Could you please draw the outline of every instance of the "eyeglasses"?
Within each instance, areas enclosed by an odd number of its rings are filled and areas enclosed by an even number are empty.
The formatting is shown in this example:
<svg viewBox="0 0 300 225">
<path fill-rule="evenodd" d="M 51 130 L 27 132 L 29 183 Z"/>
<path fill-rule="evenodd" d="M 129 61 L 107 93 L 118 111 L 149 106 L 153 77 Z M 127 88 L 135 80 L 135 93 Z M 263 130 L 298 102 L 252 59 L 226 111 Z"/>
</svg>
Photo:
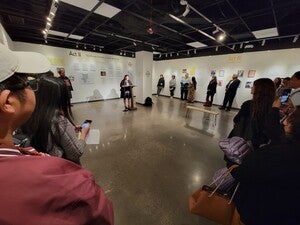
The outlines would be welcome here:
<svg viewBox="0 0 300 225">
<path fill-rule="evenodd" d="M 30 87 L 33 91 L 37 91 L 38 89 L 38 79 L 34 79 L 32 80 L 27 80 L 21 83 L 15 84 L 7 85 L 6 84 L 4 88 L 12 91 L 22 90 L 28 87 Z"/>
</svg>

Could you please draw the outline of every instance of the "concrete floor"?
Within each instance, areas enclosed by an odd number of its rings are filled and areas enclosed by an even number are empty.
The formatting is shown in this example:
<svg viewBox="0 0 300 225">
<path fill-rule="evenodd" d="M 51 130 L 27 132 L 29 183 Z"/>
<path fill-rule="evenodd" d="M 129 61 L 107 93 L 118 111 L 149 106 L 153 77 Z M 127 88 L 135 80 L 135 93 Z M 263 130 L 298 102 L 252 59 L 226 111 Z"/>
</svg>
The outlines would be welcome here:
<svg viewBox="0 0 300 225">
<path fill-rule="evenodd" d="M 185 119 L 185 109 L 186 103 L 179 100 L 162 97 L 157 98 L 153 96 L 154 106 L 149 108 L 139 105 L 136 111 L 123 112 L 123 103 L 122 99 L 88 103 L 74 104 L 73 111 L 75 119 L 78 124 L 87 119 L 93 119 L 92 128 L 100 129 L 100 144 L 88 146 L 81 160 L 83 165 L 93 173 L 98 184 L 103 188 L 114 205 L 115 225 L 213 225 L 214 223 L 189 213 L 187 200 L 189 195 L 204 184 L 210 184 L 212 176 L 216 170 L 225 166 L 222 153 L 218 146 L 218 142 L 221 138 L 226 137 L 232 127 L 232 120 L 237 111 L 226 112 L 221 111 L 217 119 L 217 124 L 214 128 L 212 116 L 196 111 L 191 112 L 189 119 Z M 211 110 L 220 111 L 215 105 Z M 193 105 L 202 107 L 201 103 L 194 103 Z"/>
</svg>

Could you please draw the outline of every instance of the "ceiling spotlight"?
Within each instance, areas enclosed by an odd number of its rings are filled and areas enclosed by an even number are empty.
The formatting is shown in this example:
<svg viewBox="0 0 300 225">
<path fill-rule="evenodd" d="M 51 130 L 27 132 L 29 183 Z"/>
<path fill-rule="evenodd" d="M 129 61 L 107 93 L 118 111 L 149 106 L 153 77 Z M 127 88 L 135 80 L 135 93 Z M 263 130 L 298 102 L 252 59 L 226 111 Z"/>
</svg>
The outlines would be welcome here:
<svg viewBox="0 0 300 225">
<path fill-rule="evenodd" d="M 87 48 L 85 44 L 84 47 L 85 50 Z"/>
<path fill-rule="evenodd" d="M 218 39 L 219 41 L 223 41 L 225 38 L 225 34 L 223 33 L 220 35 L 219 35 Z"/>
<path fill-rule="evenodd" d="M 216 51 L 218 51 L 218 45 L 215 50 Z"/>
<path fill-rule="evenodd" d="M 55 13 L 51 11 L 50 14 L 50 15 L 54 16 L 55 14 Z"/>
<path fill-rule="evenodd" d="M 52 19 L 49 17 L 47 17 L 47 21 L 51 22 Z"/>
<path fill-rule="evenodd" d="M 236 49 L 235 48 L 235 43 L 232 47 L 232 50 Z"/>
<path fill-rule="evenodd" d="M 187 53 L 189 56 L 190 53 L 188 49 Z"/>
<path fill-rule="evenodd" d="M 187 16 L 190 11 L 190 9 L 189 5 L 186 5 L 186 8 L 183 14 L 182 15 L 183 17 Z"/>
<path fill-rule="evenodd" d="M 51 26 L 51 23 L 49 22 L 46 23 L 48 24 L 46 25 Z"/>
<path fill-rule="evenodd" d="M 219 32 L 219 28 L 218 27 L 211 33 L 214 34 L 215 34 Z"/>
<path fill-rule="evenodd" d="M 194 50 L 194 54 L 198 53 L 197 52 L 195 48 Z"/>
<path fill-rule="evenodd" d="M 186 0 L 180 0 L 180 4 L 183 5 L 187 5 L 188 4 Z"/>
<path fill-rule="evenodd" d="M 123 55 L 126 56 L 126 52 L 124 52 Z"/>
<path fill-rule="evenodd" d="M 240 43 L 240 49 L 243 48 L 243 43 Z"/>
<path fill-rule="evenodd" d="M 48 33 L 44 30 L 41 32 L 44 34 Z"/>
<path fill-rule="evenodd" d="M 161 58 L 162 54 L 159 54 L 159 58 Z"/>
<path fill-rule="evenodd" d="M 94 44 L 93 50 L 95 51 L 95 46 Z"/>
<path fill-rule="evenodd" d="M 136 42 L 133 42 L 133 45 L 136 46 L 137 46 Z"/>
<path fill-rule="evenodd" d="M 300 35 L 298 35 L 294 37 L 293 42 L 294 43 L 298 40 L 299 36 Z"/>
<path fill-rule="evenodd" d="M 264 46 L 266 41 L 265 39 L 264 39 L 261 44 L 261 46 Z"/>
<path fill-rule="evenodd" d="M 78 48 L 78 43 L 76 43 L 76 48 Z"/>
<path fill-rule="evenodd" d="M 179 56 L 179 52 L 177 52 L 177 56 Z"/>
</svg>

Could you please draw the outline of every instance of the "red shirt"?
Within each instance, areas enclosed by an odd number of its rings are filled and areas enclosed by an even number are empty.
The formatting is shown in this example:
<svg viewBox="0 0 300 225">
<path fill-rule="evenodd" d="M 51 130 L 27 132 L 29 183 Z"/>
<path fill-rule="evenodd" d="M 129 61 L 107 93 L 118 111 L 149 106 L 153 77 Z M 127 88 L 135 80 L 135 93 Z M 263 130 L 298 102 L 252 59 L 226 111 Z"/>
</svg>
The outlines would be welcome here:
<svg viewBox="0 0 300 225">
<path fill-rule="evenodd" d="M 19 151 L 17 147 L 9 147 L 0 145 L 0 175 L 1 179 L 0 186 L 0 224 L 9 224 L 16 225 L 20 224 L 41 225 L 113 225 L 113 212 L 112 203 L 108 200 L 103 191 L 96 183 L 91 173 L 78 165 L 66 160 L 57 157 L 39 156 L 25 156 Z"/>
</svg>

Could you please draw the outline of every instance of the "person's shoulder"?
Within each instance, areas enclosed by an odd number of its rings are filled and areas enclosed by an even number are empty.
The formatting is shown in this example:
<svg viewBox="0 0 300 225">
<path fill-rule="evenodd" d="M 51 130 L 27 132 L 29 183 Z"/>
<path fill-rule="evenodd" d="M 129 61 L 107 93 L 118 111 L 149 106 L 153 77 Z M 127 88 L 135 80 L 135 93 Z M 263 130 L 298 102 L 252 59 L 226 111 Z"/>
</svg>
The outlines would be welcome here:
<svg viewBox="0 0 300 225">
<path fill-rule="evenodd" d="M 251 106 L 253 101 L 251 100 L 245 100 L 247 101 L 243 102 L 241 107 L 250 107 Z"/>
<path fill-rule="evenodd" d="M 53 156 L 20 156 L 18 157 L 2 158 L 0 162 L 0 167 L 13 167 L 16 174 L 26 174 L 33 179 L 40 177 L 60 176 L 62 180 L 66 177 L 75 177 L 84 175 L 86 177 L 92 177 L 92 175 L 89 171 L 74 163 L 68 160 Z"/>
</svg>

